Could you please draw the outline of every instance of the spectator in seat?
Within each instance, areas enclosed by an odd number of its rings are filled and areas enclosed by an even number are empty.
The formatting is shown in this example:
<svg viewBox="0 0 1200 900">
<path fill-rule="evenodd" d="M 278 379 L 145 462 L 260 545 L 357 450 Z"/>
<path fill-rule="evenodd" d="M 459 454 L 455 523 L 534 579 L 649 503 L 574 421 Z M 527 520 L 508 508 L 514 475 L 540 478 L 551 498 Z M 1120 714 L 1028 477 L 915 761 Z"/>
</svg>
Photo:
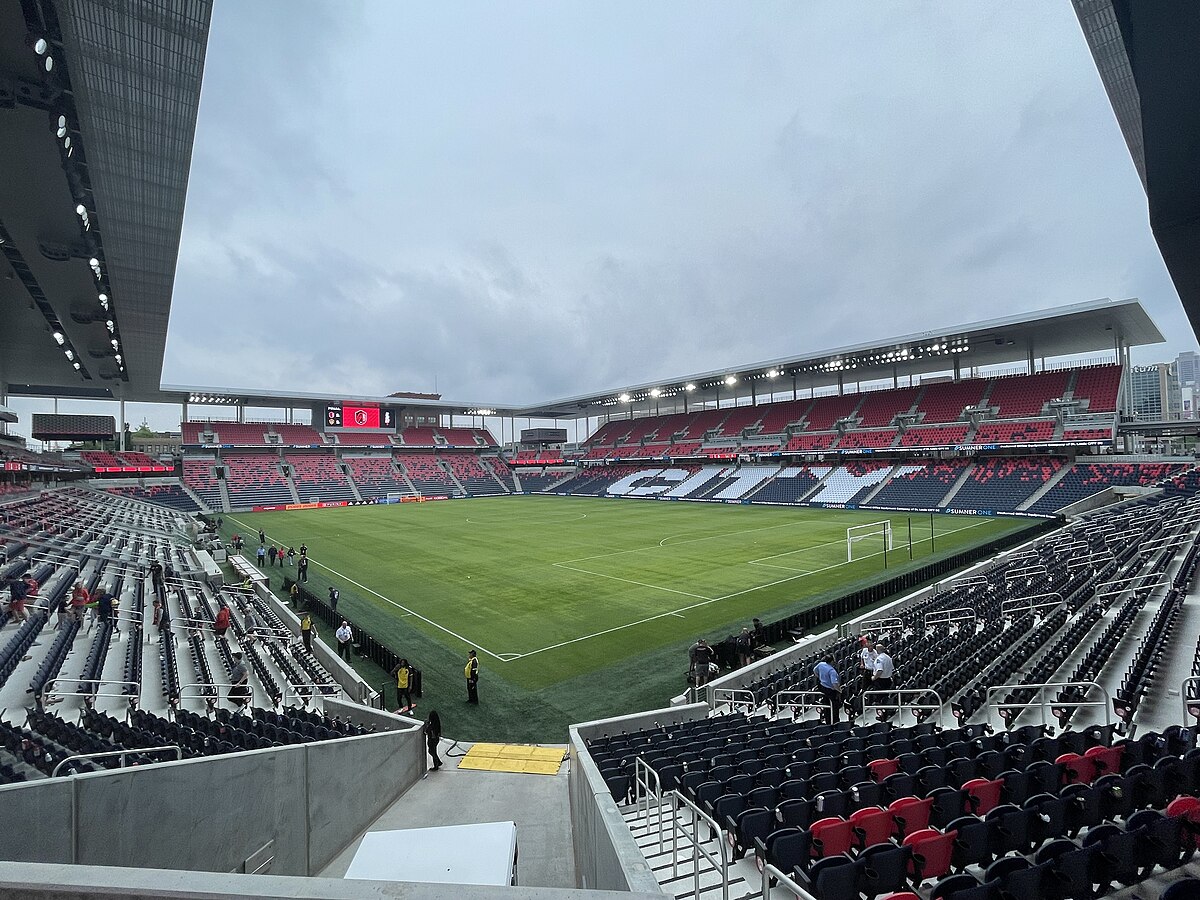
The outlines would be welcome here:
<svg viewBox="0 0 1200 900">
<path fill-rule="evenodd" d="M 248 670 L 243 661 L 243 655 L 240 651 L 232 653 L 233 666 L 230 672 L 230 678 L 231 686 L 229 694 L 230 701 L 240 707 L 248 703 L 251 698 L 251 690 L 248 677 Z"/>
<path fill-rule="evenodd" d="M 397 713 L 403 713 L 411 711 L 415 706 L 411 694 L 414 675 L 413 669 L 409 664 L 406 658 L 401 658 L 391 673 L 396 677 L 397 699 Z"/>
<path fill-rule="evenodd" d="M 840 680 L 836 669 L 833 664 L 833 657 L 827 654 L 814 668 L 813 672 L 817 679 L 818 691 L 824 696 L 829 708 L 822 707 L 822 717 L 831 724 L 840 722 L 841 690 Z"/>
<path fill-rule="evenodd" d="M 230 612 L 228 606 L 222 606 L 219 610 L 216 616 L 213 627 L 215 635 L 219 637 L 224 637 L 230 625 Z"/>
<path fill-rule="evenodd" d="M 349 662 L 351 645 L 353 638 L 353 633 L 351 628 L 346 620 L 342 620 L 341 624 L 335 632 L 337 644 L 338 657 Z"/>
</svg>

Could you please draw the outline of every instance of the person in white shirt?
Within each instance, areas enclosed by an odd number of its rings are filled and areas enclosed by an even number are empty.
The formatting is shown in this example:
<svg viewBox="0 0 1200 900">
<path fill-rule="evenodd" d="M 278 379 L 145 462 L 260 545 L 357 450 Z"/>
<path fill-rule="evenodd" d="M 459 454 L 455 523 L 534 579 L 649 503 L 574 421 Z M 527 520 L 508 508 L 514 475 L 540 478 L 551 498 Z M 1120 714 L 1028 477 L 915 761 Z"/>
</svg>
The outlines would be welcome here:
<svg viewBox="0 0 1200 900">
<path fill-rule="evenodd" d="M 872 677 L 869 687 L 870 691 L 887 691 L 892 688 L 894 672 L 894 662 L 881 642 L 875 646 L 876 655 Z M 874 696 L 877 702 L 886 704 L 894 702 L 894 697 L 889 694 L 878 695 Z M 889 718 L 892 712 L 888 710 L 882 710 L 880 714 L 881 718 Z"/>
<path fill-rule="evenodd" d="M 346 620 L 342 620 L 341 624 L 335 632 L 338 654 L 341 658 L 348 661 L 350 654 L 350 649 L 353 636 L 351 628 Z"/>
</svg>

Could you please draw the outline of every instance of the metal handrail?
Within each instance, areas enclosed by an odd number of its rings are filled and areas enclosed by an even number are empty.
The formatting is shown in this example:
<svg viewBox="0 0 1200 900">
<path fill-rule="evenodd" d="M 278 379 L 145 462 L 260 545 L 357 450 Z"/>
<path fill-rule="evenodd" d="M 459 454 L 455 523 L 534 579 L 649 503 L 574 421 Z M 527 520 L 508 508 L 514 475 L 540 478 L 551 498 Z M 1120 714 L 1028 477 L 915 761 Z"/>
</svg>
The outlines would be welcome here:
<svg viewBox="0 0 1200 900">
<path fill-rule="evenodd" d="M 792 708 L 794 717 L 797 709 L 802 714 L 814 710 L 822 711 L 828 709 L 832 718 L 833 704 L 823 693 L 815 690 L 789 690 L 780 692 L 775 695 L 775 707 L 777 711 L 787 708 Z M 794 700 L 790 698 L 817 698 L 811 703 L 801 699 Z"/>
<path fill-rule="evenodd" d="M 861 634 L 865 634 L 869 632 L 873 632 L 877 635 L 882 632 L 894 629 L 903 630 L 905 626 L 903 620 L 897 617 L 891 617 L 874 620 L 865 620 L 858 623 L 857 631 Z"/>
<path fill-rule="evenodd" d="M 869 710 L 893 710 L 897 712 L 909 711 L 914 715 L 914 719 L 919 720 L 918 711 L 938 712 L 944 704 L 939 693 L 931 688 L 892 688 L 877 690 L 867 690 L 862 693 L 864 714 Z M 868 702 L 868 698 L 873 696 L 878 697 L 895 697 L 895 702 Z M 922 703 L 914 702 L 930 696 L 936 699 L 936 703 Z M 913 702 L 906 702 L 902 699 L 906 695 L 912 696 Z"/>
<path fill-rule="evenodd" d="M 1047 575 L 1048 571 L 1045 565 L 1034 565 L 1014 570 L 1006 571 L 1004 576 L 1006 582 L 1012 581 L 1024 577 L 1030 577 L 1038 575 Z"/>
<path fill-rule="evenodd" d="M 765 863 L 762 868 L 761 899 L 766 900 L 770 897 L 770 880 L 773 876 L 779 885 L 796 895 L 797 900 L 818 900 L 813 895 L 802 887 L 791 877 L 770 863 Z"/>
<path fill-rule="evenodd" d="M 1155 590 L 1162 587 L 1168 587 L 1172 585 L 1172 579 L 1164 573 L 1160 573 L 1158 581 L 1148 584 L 1127 584 L 1111 591 L 1095 592 L 1094 596 L 1098 599 L 1103 597 L 1116 596 L 1130 591 Z M 1138 578 L 1147 579 L 1157 577 L 1150 572 L 1134 577 L 1133 581 Z"/>
<path fill-rule="evenodd" d="M 42 697 L 67 697 L 71 696 L 90 697 L 129 697 L 130 695 L 123 692 L 117 693 L 98 691 L 99 685 L 104 684 L 112 686 L 136 687 L 140 690 L 140 681 L 110 681 L 98 676 L 94 678 L 73 677 L 65 678 L 59 677 L 48 681 L 42 692 Z M 56 687 L 59 682 L 76 683 L 76 690 L 60 690 Z M 96 685 L 97 689 L 90 690 L 81 687 L 85 684 Z"/>
<path fill-rule="evenodd" d="M 1109 692 L 1101 685 L 1094 681 L 1068 681 L 1031 684 L 1006 684 L 987 688 L 987 704 L 989 719 L 994 711 L 1003 722 L 1003 717 L 999 711 L 1003 709 L 1017 709 L 1024 710 L 1035 704 L 1039 705 L 1042 726 L 1048 725 L 1047 708 L 1075 708 L 1103 706 L 1105 710 L 1105 725 L 1112 724 L 1112 712 Z M 1017 690 L 1035 690 L 1037 694 L 1036 699 L 1019 703 L 995 703 L 992 696 L 1002 691 L 1015 691 Z M 1083 688 L 1085 699 L 1080 701 L 1061 701 L 1046 698 L 1045 690 L 1063 688 Z M 1093 688 L 1098 689 L 1103 695 L 1103 700 L 1086 700 L 1087 695 Z"/>
<path fill-rule="evenodd" d="M 752 710 L 755 706 L 754 694 L 751 690 L 742 688 L 708 687 L 708 700 L 710 708 L 714 709 L 722 703 L 729 703 L 731 712 L 738 697 Z"/>
<path fill-rule="evenodd" d="M 977 618 L 975 609 L 971 607 L 960 607 L 927 613 L 924 619 L 924 626 L 926 630 L 934 624 L 951 624 L 962 621 L 973 620 Z M 954 615 L 965 612 L 965 615 Z"/>
<path fill-rule="evenodd" d="M 647 826 L 649 827 L 651 799 L 655 801 L 655 813 L 656 830 L 658 834 L 660 853 L 663 848 L 664 837 L 662 827 L 662 808 L 664 800 L 662 793 L 660 776 L 639 754 L 635 757 L 634 788 L 634 802 L 640 816 L 643 810 L 642 801 L 645 800 L 645 810 L 644 815 Z M 642 772 L 646 776 L 643 780 Z M 650 784 L 653 777 L 653 785 Z"/>
<path fill-rule="evenodd" d="M 991 583 L 991 579 L 987 576 L 972 576 L 966 578 L 948 581 L 944 585 L 945 591 L 954 590 L 961 587 L 972 587 L 978 585 L 984 586 Z"/>
<path fill-rule="evenodd" d="M 182 759 L 182 751 L 179 745 L 161 745 L 156 747 L 126 749 L 68 756 L 59 762 L 52 771 L 51 777 L 57 777 L 60 771 L 64 766 L 72 761 L 119 757 L 121 768 L 125 767 L 125 760 L 130 755 L 169 751 L 174 751 L 176 760 Z"/>
<path fill-rule="evenodd" d="M 684 836 L 692 842 L 693 848 L 692 860 L 694 865 L 694 897 L 700 897 L 700 874 L 699 857 L 702 856 L 720 872 L 721 880 L 722 900 L 729 900 L 729 883 L 728 876 L 729 858 L 725 832 L 716 821 L 701 810 L 679 791 L 675 790 L 669 793 L 678 801 L 672 821 L 672 841 L 673 875 L 678 876 L 678 836 L 680 832 L 679 813 L 680 806 L 686 806 L 692 813 L 692 834 L 688 835 L 685 830 Z M 708 825 L 716 836 L 717 844 L 721 854 L 719 859 L 701 845 L 699 834 L 701 819 Z"/>
<path fill-rule="evenodd" d="M 1014 615 L 1013 611 L 1031 613 L 1035 610 L 1057 606 L 1063 603 L 1064 599 L 1060 592 L 1048 592 L 1027 597 L 1012 598 L 1001 602 L 1001 617 L 1003 618 Z M 1057 598 L 1054 602 L 1034 603 L 1032 602 L 1044 598 Z"/>
</svg>

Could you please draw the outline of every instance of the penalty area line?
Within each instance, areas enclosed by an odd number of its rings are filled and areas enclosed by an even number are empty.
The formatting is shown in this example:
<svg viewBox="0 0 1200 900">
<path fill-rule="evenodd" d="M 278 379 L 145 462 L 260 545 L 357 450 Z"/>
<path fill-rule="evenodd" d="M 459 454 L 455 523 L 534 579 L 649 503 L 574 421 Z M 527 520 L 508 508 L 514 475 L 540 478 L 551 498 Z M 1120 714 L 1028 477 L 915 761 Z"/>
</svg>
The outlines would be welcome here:
<svg viewBox="0 0 1200 900">
<path fill-rule="evenodd" d="M 499 661 L 506 662 L 513 658 L 519 658 L 511 654 L 497 654 L 427 617 L 362 584 L 330 567 L 317 561 L 310 555 L 309 562 L 318 566 L 349 583 L 375 596 L 400 610 L 407 616 L 412 616 L 451 636 Z M 228 517 L 252 532 L 255 530 L 242 521 L 232 516 Z"/>
</svg>

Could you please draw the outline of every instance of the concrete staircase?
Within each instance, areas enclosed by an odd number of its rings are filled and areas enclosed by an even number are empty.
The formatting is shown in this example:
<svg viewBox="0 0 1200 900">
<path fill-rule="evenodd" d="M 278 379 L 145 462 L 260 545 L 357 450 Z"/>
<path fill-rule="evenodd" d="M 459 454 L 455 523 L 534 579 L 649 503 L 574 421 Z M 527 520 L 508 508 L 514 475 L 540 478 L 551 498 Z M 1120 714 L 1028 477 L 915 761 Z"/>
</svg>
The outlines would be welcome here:
<svg viewBox="0 0 1200 900">
<path fill-rule="evenodd" d="M 353 478 L 351 470 L 348 464 L 339 461 L 338 466 L 345 476 L 347 482 L 350 487 L 355 499 L 360 501 L 363 499 L 358 487 Z"/>
<path fill-rule="evenodd" d="M 1061 468 L 1026 500 L 1017 507 L 1017 511 L 1024 511 L 1028 509 L 1036 503 L 1069 473 L 1073 470 L 1073 465 L 1068 465 Z"/>
<path fill-rule="evenodd" d="M 201 508 L 201 510 L 215 512 L 224 510 L 211 510 L 208 503 L 206 502 L 197 494 L 180 478 L 178 483 L 187 496 Z M 219 483 L 221 486 L 222 496 L 226 501 L 226 509 L 228 508 L 227 501 L 227 495 L 224 489 L 224 482 L 222 479 Z"/>
<path fill-rule="evenodd" d="M 965 467 L 963 471 L 950 488 L 946 495 L 942 498 L 939 504 L 940 507 L 946 507 L 971 475 L 975 469 L 975 463 L 972 463 Z"/>
</svg>

